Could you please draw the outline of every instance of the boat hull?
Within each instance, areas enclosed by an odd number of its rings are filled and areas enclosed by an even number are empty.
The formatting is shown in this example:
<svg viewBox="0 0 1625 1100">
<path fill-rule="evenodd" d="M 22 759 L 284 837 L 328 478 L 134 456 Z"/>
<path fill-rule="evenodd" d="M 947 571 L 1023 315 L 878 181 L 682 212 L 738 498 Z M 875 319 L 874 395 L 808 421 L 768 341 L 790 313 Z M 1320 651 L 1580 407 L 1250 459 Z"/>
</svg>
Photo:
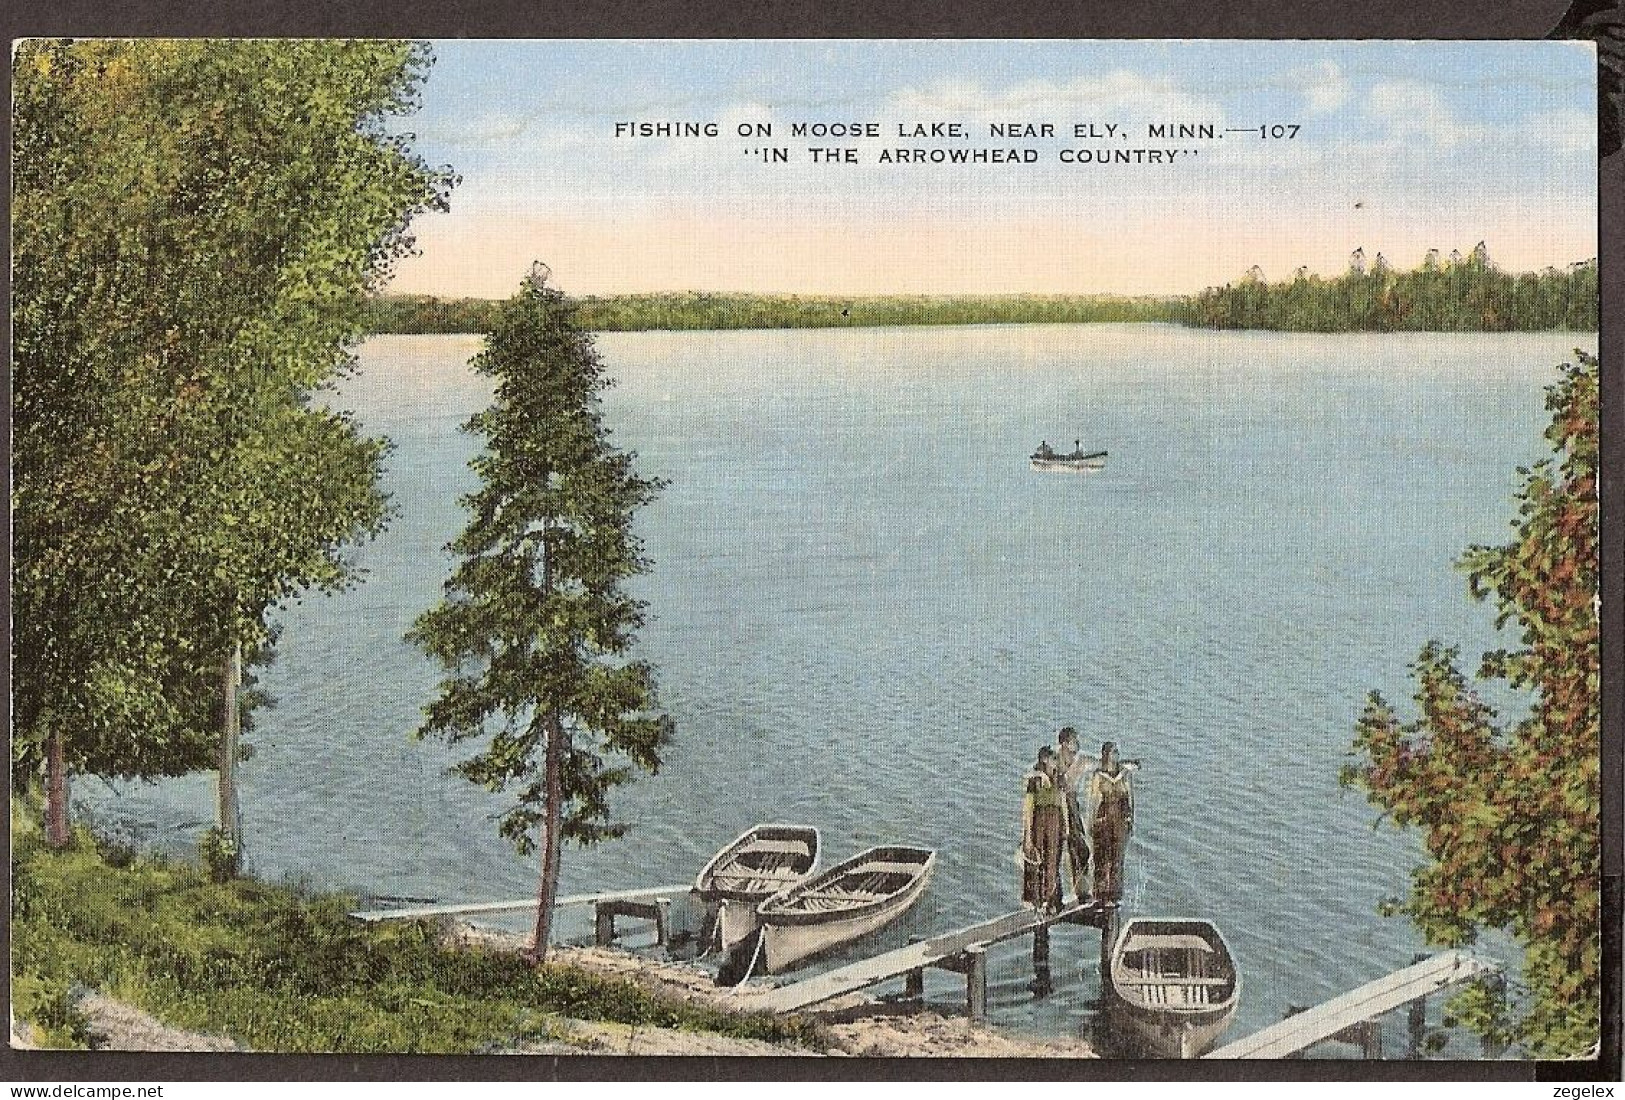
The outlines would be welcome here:
<svg viewBox="0 0 1625 1100">
<path fill-rule="evenodd" d="M 1240 977 L 1226 943 L 1212 923 L 1199 920 L 1134 918 L 1124 926 L 1113 949 L 1106 995 L 1114 1045 L 1129 1056 L 1160 1058 L 1195 1058 L 1210 1050 L 1229 1025 L 1239 1004 Z"/>
<path fill-rule="evenodd" d="M 1120 1003 L 1114 1015 L 1114 1040 L 1124 1048 L 1124 1053 L 1145 1058 L 1188 1059 L 1199 1058 L 1211 1049 L 1228 1027 L 1235 1012 L 1234 1007 L 1204 1018 L 1176 1014 L 1152 1012 Z"/>
<path fill-rule="evenodd" d="M 1096 455 L 1091 455 L 1076 459 L 1054 458 L 1047 459 L 1034 457 L 1030 459 L 1031 468 L 1036 471 L 1090 473 L 1105 469 L 1107 455 L 1103 452 Z"/>
<path fill-rule="evenodd" d="M 721 950 L 727 952 L 754 935 L 759 927 L 757 911 L 758 903 L 722 899 L 717 904 L 716 916 L 717 926 L 716 939 Z"/>
<path fill-rule="evenodd" d="M 935 854 L 931 853 L 920 865 L 919 873 L 900 891 L 847 914 L 833 914 L 775 911 L 797 889 L 814 889 L 824 876 L 777 895 L 757 911 L 760 927 L 762 968 L 769 973 L 779 973 L 799 965 L 818 955 L 882 929 L 901 917 L 915 904 L 927 889 L 935 867 Z M 835 875 L 837 867 L 825 875 Z"/>
<path fill-rule="evenodd" d="M 750 938 L 758 928 L 756 910 L 762 902 L 782 890 L 811 878 L 816 873 L 820 852 L 820 835 L 815 827 L 783 824 L 759 824 L 747 830 L 713 857 L 695 878 L 694 895 L 707 909 L 707 927 L 713 931 L 706 938 L 726 952 Z"/>
</svg>

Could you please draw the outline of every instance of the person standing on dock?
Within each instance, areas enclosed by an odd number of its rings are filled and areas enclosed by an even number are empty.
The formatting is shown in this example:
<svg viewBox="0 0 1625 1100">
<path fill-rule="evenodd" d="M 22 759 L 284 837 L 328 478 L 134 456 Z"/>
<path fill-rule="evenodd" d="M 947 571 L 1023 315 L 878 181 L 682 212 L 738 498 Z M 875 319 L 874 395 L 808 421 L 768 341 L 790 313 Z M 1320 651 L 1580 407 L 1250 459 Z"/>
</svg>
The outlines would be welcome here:
<svg viewBox="0 0 1625 1100">
<path fill-rule="evenodd" d="M 1022 853 L 1024 859 L 1023 900 L 1036 908 L 1049 909 L 1054 906 L 1060 889 L 1059 874 L 1063 843 L 1066 833 L 1066 800 L 1059 783 L 1059 768 L 1055 750 L 1046 744 L 1040 748 L 1036 765 L 1026 776 L 1024 782 Z"/>
<path fill-rule="evenodd" d="M 1086 819 L 1080 808 L 1078 794 L 1087 781 L 1090 770 L 1098 764 L 1095 760 L 1079 751 L 1079 734 L 1073 726 L 1065 726 L 1058 732 L 1058 775 L 1065 802 L 1067 828 L 1065 842 L 1075 901 L 1080 905 L 1090 896 L 1089 875 L 1090 849 L 1086 831 Z"/>
<path fill-rule="evenodd" d="M 1122 895 L 1122 872 L 1127 840 L 1133 829 L 1134 804 L 1130 773 L 1138 767 L 1138 761 L 1121 761 L 1114 741 L 1102 744 L 1100 764 L 1088 781 L 1092 810 L 1091 830 L 1094 843 L 1094 896 L 1098 901 L 1117 902 Z"/>
</svg>

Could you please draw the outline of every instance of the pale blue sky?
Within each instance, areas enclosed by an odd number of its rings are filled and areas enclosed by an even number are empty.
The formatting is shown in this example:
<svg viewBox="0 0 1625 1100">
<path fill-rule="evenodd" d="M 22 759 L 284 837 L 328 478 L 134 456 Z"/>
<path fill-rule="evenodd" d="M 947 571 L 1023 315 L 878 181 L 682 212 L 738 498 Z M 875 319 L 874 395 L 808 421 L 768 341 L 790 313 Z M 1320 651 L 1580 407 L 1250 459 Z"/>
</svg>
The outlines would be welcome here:
<svg viewBox="0 0 1625 1100">
<path fill-rule="evenodd" d="M 404 264 L 394 290 L 505 296 L 534 257 L 547 260 L 566 289 L 581 293 L 689 289 L 830 293 L 927 292 L 1184 292 L 1233 278 L 1255 262 L 1276 278 L 1300 264 L 1334 273 L 1357 245 L 1408 267 L 1429 247 L 1466 249 L 1486 238 L 1496 261 L 1517 270 L 1587 258 L 1595 253 L 1595 85 L 1591 48 L 1571 43 L 1059 42 L 802 42 L 453 41 L 438 43 L 420 113 L 400 123 L 431 162 L 452 164 L 464 177 L 449 212 L 419 222 L 423 256 Z M 1102 148 L 1101 140 L 1071 140 L 1073 123 L 1116 123 L 1130 134 L 1109 147 L 1198 147 L 1172 165 L 1065 165 L 1058 151 Z M 875 163 L 880 148 L 932 145 L 1036 147 L 1042 160 L 1035 165 L 886 165 Z M 863 164 L 818 166 L 789 131 L 791 122 L 880 122 L 885 139 L 859 143 Z M 1279 121 L 1303 127 L 1292 141 L 1263 141 L 1237 132 L 1212 143 L 1147 140 L 1145 124 L 1166 119 L 1240 128 Z M 722 137 L 681 141 L 615 138 L 615 121 L 719 122 Z M 770 122 L 793 163 L 767 165 L 746 152 L 765 143 L 733 136 L 738 122 Z M 972 134 L 965 142 L 896 141 L 897 122 L 962 121 Z M 1008 142 L 986 136 L 989 121 L 1053 122 L 1057 139 Z"/>
</svg>

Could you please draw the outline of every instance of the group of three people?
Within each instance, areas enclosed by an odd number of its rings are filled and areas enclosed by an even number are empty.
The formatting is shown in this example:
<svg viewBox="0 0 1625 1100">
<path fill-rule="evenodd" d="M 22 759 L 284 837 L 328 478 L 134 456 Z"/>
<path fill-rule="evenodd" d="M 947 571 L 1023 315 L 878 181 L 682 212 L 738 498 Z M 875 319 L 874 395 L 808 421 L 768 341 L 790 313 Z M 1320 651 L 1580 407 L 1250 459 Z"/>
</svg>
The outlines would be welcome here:
<svg viewBox="0 0 1625 1100">
<path fill-rule="evenodd" d="M 1098 759 L 1080 753 L 1077 730 L 1070 726 L 1060 729 L 1056 747 L 1046 745 L 1040 748 L 1036 765 L 1025 777 L 1022 850 L 1024 865 L 1022 901 L 1041 909 L 1058 910 L 1062 899 L 1061 864 L 1063 853 L 1068 859 L 1075 900 L 1078 904 L 1092 896 L 1095 900 L 1115 902 L 1121 898 L 1124 849 L 1133 824 L 1134 803 L 1129 774 L 1139 762 L 1121 760 L 1114 742 L 1104 742 Z M 1087 794 L 1090 811 L 1087 818 L 1080 805 L 1080 793 Z"/>
</svg>

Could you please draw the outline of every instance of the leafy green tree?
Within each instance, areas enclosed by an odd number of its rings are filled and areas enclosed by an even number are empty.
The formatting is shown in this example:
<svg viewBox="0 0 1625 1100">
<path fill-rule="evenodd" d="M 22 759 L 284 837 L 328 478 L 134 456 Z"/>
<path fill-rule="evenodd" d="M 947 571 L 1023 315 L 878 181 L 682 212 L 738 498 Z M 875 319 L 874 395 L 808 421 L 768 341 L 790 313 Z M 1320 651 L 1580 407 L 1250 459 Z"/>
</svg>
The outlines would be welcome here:
<svg viewBox="0 0 1625 1100">
<path fill-rule="evenodd" d="M 1565 273 L 1551 268 L 1514 277 L 1491 264 L 1486 245 L 1481 241 L 1467 257 L 1453 251 L 1448 262 L 1441 261 L 1437 250 L 1429 250 L 1418 269 L 1397 272 L 1380 253 L 1368 265 L 1362 248 L 1351 255 L 1349 268 L 1336 279 L 1322 280 L 1299 270 L 1289 282 L 1265 283 L 1255 268 L 1240 283 L 1210 288 L 1198 295 L 1188 315 L 1207 327 L 1299 331 L 1528 331 L 1554 329 L 1596 330 L 1599 310 L 1595 264 L 1591 261 L 1574 264 Z"/>
<path fill-rule="evenodd" d="M 311 406 L 311 394 L 350 367 L 347 345 L 361 333 L 362 299 L 411 245 L 406 225 L 415 212 L 442 205 L 452 178 L 429 168 L 381 128 L 384 117 L 410 109 L 429 56 L 421 46 L 386 41 L 26 41 L 15 52 L 13 95 L 13 406 L 14 780 L 29 781 L 45 760 L 53 837 L 66 840 L 66 771 L 155 778 L 222 764 L 222 733 L 239 707 L 221 702 L 239 651 L 252 660 L 267 651 L 270 608 L 306 588 L 334 589 L 350 577 L 343 544 L 380 526 L 385 512 L 376 477 L 384 447 L 345 416 Z"/>
<path fill-rule="evenodd" d="M 656 495 L 661 485 L 634 472 L 632 455 L 613 448 L 598 409 L 606 378 L 591 337 L 579 326 L 575 304 L 545 283 L 546 269 L 538 264 L 517 296 L 503 304 L 474 367 L 495 381 L 494 402 L 465 426 L 485 439 L 485 451 L 472 462 L 482 486 L 465 500 L 471 521 L 449 549 L 461 558 L 446 582 L 444 600 L 419 618 L 408 638 L 449 670 L 417 736 L 437 735 L 454 744 L 477 740 L 481 750 L 457 766 L 458 773 L 494 792 L 512 790 L 516 800 L 501 819 L 500 830 L 523 855 L 534 849 L 539 828 L 543 852 L 532 958 L 547 955 L 563 838 L 586 844 L 622 835 L 628 826 L 609 822 L 609 790 L 632 779 L 635 767 L 654 773 L 673 724 L 656 710 L 656 684 L 651 666 L 629 657 L 645 606 L 626 592 L 624 582 L 649 567 L 632 527 L 634 512 Z"/>
<path fill-rule="evenodd" d="M 1460 1018 L 1497 1042 L 1518 1042 L 1537 1056 L 1567 1057 L 1589 1049 L 1600 1037 L 1600 795 L 1598 557 L 1598 359 L 1579 351 L 1546 396 L 1553 419 L 1546 435 L 1557 455 L 1525 472 L 1513 541 L 1503 546 L 1472 546 L 1460 560 L 1475 598 L 1494 597 L 1498 624 L 1516 623 L 1522 648 L 1486 653 L 1479 674 L 1532 697 L 1529 717 L 1508 726 L 1497 724 L 1496 716 L 1457 667 L 1458 651 L 1429 641 L 1413 667 L 1419 716 L 1405 722 L 1379 694 L 1372 693 L 1357 727 L 1355 749 L 1362 762 L 1343 769 L 1343 783 L 1361 788 L 1397 827 L 1419 829 L 1431 861 L 1414 871 L 1409 897 L 1387 907 L 1408 916 L 1431 942 L 1449 947 L 1471 943 L 1482 929 L 1508 931 L 1525 946 L 1523 979 L 1531 992 L 1521 1012 L 1511 1013 L 1488 988 L 1471 988 L 1455 1002 Z"/>
</svg>

